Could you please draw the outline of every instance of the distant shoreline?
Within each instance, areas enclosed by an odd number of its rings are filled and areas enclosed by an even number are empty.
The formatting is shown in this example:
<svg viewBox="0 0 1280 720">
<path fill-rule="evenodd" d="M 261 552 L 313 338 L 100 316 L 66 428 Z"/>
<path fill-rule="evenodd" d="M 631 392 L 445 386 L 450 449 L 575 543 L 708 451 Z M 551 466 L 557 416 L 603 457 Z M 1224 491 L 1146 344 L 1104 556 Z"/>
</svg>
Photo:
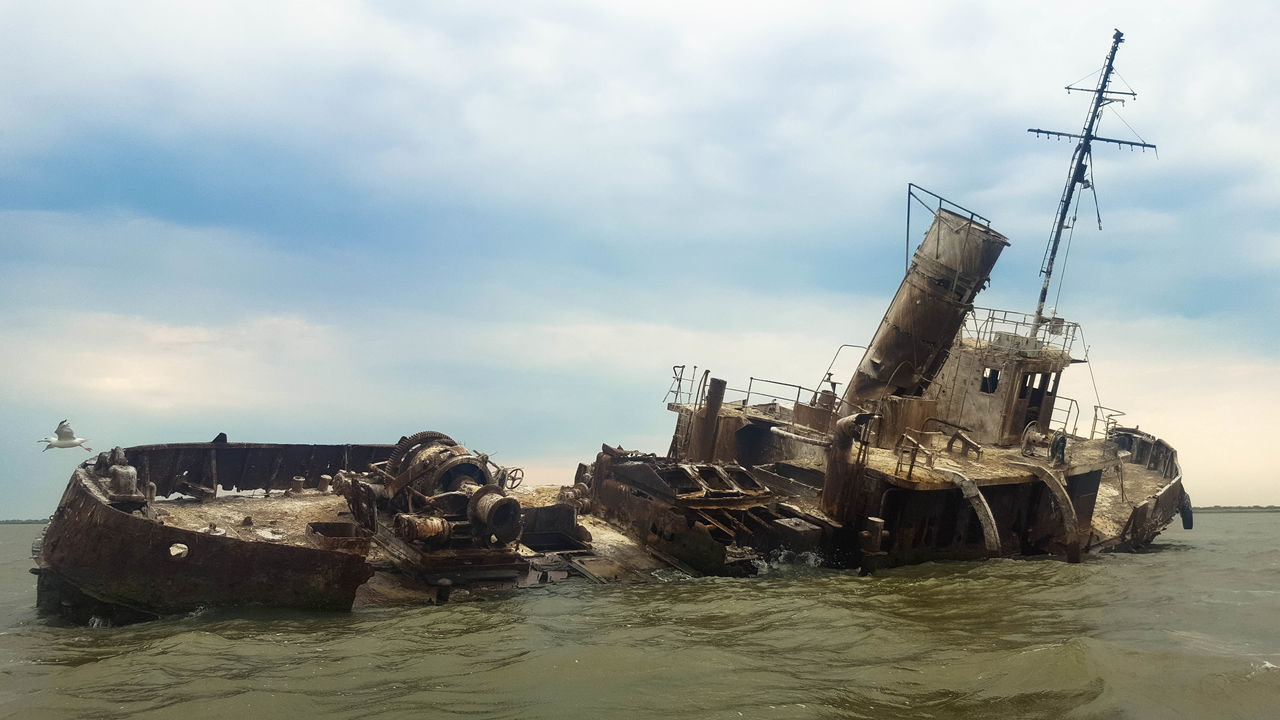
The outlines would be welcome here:
<svg viewBox="0 0 1280 720">
<path fill-rule="evenodd" d="M 1193 507 L 1193 512 L 1216 513 L 1248 513 L 1271 512 L 1280 512 L 1280 506 L 1208 506 L 1204 507 Z"/>
<path fill-rule="evenodd" d="M 0 525 L 21 525 L 36 524 L 43 525 L 49 523 L 48 519 L 10 519 L 6 520 L 0 520 Z"/>
</svg>

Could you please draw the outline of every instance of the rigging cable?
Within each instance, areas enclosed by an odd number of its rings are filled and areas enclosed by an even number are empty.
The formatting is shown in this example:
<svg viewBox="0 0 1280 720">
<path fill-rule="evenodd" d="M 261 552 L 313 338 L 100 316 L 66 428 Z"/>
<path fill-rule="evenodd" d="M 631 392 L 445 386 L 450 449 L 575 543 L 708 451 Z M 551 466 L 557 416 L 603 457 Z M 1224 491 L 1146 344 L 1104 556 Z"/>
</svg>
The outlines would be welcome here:
<svg viewBox="0 0 1280 720">
<path fill-rule="evenodd" d="M 1103 67 L 1099 67 L 1098 69 L 1087 74 L 1081 78 L 1074 82 L 1068 85 L 1068 92 L 1071 92 L 1070 88 L 1079 84 L 1084 81 L 1089 79 L 1097 75 L 1103 71 Z"/>
<path fill-rule="evenodd" d="M 1107 108 L 1111 110 L 1111 114 L 1121 121 L 1133 134 L 1141 142 L 1145 144 L 1145 140 L 1118 112 L 1111 108 Z M 1153 149 L 1158 160 L 1158 149 Z"/>
<path fill-rule="evenodd" d="M 1100 208 L 1097 194 L 1096 193 L 1096 184 L 1094 180 L 1092 161 L 1088 167 L 1089 177 L 1089 188 L 1093 196 L 1095 208 L 1098 230 L 1102 232 L 1102 223 L 1100 213 Z"/>
<path fill-rule="evenodd" d="M 1060 296 L 1065 277 L 1065 272 L 1067 268 L 1071 246 L 1078 214 L 1078 207 L 1080 200 L 1080 194 L 1075 197 L 1075 207 L 1072 212 L 1071 224 L 1067 239 L 1067 243 L 1058 275 L 1059 278 L 1057 292 L 1055 296 L 1054 307 L 1056 316 L 1056 309 L 1060 303 Z"/>
<path fill-rule="evenodd" d="M 1137 93 L 1133 88 L 1121 74 L 1118 70 L 1113 68 L 1113 72 L 1120 80 L 1125 86 L 1126 90 L 1132 94 L 1136 100 Z"/>
<path fill-rule="evenodd" d="M 1077 331 L 1080 336 L 1081 342 L 1084 346 L 1084 357 L 1086 366 L 1088 367 L 1092 386 L 1095 394 L 1095 401 L 1098 406 L 1101 406 L 1101 401 L 1095 378 L 1092 369 L 1092 364 L 1089 359 L 1090 347 L 1085 340 L 1082 328 L 1077 327 Z"/>
</svg>

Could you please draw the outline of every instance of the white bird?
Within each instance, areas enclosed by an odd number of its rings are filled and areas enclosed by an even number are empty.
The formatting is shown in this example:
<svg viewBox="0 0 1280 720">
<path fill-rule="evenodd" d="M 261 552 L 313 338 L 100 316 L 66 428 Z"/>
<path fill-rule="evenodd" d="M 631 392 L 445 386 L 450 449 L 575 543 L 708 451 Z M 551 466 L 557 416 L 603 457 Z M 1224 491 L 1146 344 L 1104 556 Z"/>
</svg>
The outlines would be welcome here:
<svg viewBox="0 0 1280 720">
<path fill-rule="evenodd" d="M 56 437 L 52 436 L 36 441 L 46 443 L 44 450 L 51 448 L 62 448 L 81 447 L 87 451 L 92 452 L 91 448 L 85 445 L 88 441 L 84 438 L 76 437 L 75 433 L 64 418 L 59 424 L 56 430 Z"/>
</svg>

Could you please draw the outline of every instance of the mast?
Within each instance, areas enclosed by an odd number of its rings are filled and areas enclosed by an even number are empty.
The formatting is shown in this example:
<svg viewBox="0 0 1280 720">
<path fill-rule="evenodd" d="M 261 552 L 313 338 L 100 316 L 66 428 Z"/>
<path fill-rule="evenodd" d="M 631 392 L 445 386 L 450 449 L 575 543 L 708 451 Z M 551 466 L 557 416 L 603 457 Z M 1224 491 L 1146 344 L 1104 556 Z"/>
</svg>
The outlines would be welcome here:
<svg viewBox="0 0 1280 720">
<path fill-rule="evenodd" d="M 1093 142 L 1097 141 L 1124 146 L 1157 149 L 1153 144 L 1098 137 L 1094 133 L 1103 108 L 1113 102 L 1123 102 L 1122 96 L 1137 97 L 1135 92 L 1112 91 L 1108 89 L 1118 48 L 1124 40 L 1124 34 L 1117 29 L 1096 89 L 1067 86 L 1068 91 L 1084 91 L 1094 94 L 1082 132 L 1078 134 L 1065 133 L 1040 129 L 1027 129 L 1037 135 L 1079 139 L 1072 158 L 1068 176 L 1058 210 L 1057 217 L 1040 271 L 1044 278 L 1037 305 L 1030 336 L 1036 337 L 1038 330 L 1046 319 L 1043 314 L 1055 260 L 1077 185 L 1084 189 L 1090 188 L 1091 184 L 1087 177 Z"/>
</svg>

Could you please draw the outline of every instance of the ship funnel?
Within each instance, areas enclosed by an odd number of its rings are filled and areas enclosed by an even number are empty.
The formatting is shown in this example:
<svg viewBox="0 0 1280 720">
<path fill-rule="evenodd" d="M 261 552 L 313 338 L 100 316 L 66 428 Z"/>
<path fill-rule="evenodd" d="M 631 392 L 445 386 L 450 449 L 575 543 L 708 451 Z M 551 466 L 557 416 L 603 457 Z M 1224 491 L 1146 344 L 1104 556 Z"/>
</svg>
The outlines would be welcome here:
<svg viewBox="0 0 1280 720">
<path fill-rule="evenodd" d="M 1003 249 L 1009 245 L 1007 238 L 969 216 L 939 208 L 920 246 L 916 249 L 911 265 L 844 394 L 840 415 L 848 415 L 887 395 L 917 396 L 923 393 L 941 366 L 978 292 L 985 286 L 991 270 Z"/>
</svg>

